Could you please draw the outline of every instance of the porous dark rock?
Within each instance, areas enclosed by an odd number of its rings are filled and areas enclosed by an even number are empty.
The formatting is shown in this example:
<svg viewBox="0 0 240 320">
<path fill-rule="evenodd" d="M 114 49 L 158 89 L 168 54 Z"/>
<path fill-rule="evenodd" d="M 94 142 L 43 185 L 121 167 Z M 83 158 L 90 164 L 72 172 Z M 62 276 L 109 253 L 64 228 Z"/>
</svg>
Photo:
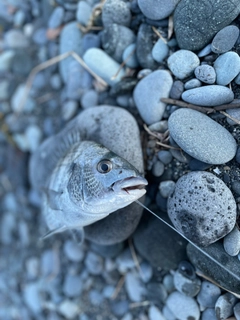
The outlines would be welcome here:
<svg viewBox="0 0 240 320">
<path fill-rule="evenodd" d="M 202 246 L 206 246 L 217 241 L 229 233 L 234 227 L 236 220 L 236 202 L 229 188 L 225 185 L 223 181 L 211 173 L 202 171 L 195 171 L 184 175 L 177 181 L 174 192 L 168 199 L 168 214 L 176 229 L 183 234 L 189 239 L 198 245 Z"/>
</svg>

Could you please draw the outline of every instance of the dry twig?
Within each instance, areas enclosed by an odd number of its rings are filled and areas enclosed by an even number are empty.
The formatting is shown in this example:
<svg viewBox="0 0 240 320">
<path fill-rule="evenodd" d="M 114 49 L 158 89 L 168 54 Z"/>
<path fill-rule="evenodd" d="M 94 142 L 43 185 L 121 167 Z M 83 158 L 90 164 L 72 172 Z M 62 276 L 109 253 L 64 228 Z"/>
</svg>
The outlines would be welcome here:
<svg viewBox="0 0 240 320">
<path fill-rule="evenodd" d="M 123 275 L 119 280 L 116 287 L 114 292 L 113 293 L 111 297 L 111 301 L 112 300 L 116 299 L 125 281 L 125 275 Z"/>
</svg>

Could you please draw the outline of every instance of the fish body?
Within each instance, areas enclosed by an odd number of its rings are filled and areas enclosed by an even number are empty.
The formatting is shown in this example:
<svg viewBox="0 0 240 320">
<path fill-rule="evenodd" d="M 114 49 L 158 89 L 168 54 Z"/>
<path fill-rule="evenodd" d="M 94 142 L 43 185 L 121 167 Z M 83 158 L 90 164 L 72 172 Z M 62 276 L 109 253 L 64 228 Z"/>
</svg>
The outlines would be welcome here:
<svg viewBox="0 0 240 320">
<path fill-rule="evenodd" d="M 31 165 L 32 176 L 38 162 L 45 159 L 46 154 L 50 156 L 49 150 L 51 145 L 54 146 L 52 152 L 53 159 L 49 159 L 49 164 L 52 168 L 42 188 L 43 194 L 43 203 L 42 207 L 45 218 L 50 231 L 47 236 L 70 229 L 82 232 L 82 228 L 104 218 L 113 212 L 130 204 L 145 194 L 147 182 L 141 175 L 138 170 L 134 167 L 126 160 L 112 152 L 100 144 L 90 141 L 82 141 L 79 137 L 76 139 L 70 139 L 61 135 L 49 140 L 41 147 Z M 59 138 L 63 138 L 63 141 L 58 141 Z"/>
</svg>

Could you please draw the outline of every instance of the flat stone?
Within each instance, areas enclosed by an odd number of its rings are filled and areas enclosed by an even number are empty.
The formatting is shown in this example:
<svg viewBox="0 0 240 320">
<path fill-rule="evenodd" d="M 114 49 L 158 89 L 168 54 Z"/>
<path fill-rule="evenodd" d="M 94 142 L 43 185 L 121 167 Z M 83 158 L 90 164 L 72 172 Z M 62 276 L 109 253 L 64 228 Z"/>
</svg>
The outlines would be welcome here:
<svg viewBox="0 0 240 320">
<path fill-rule="evenodd" d="M 228 162 L 235 156 L 237 149 L 237 145 L 235 140 L 231 134 L 226 129 L 206 115 L 195 110 L 183 108 L 173 112 L 169 118 L 168 124 L 170 133 L 171 136 L 184 151 L 193 157 L 203 162 L 213 164 L 222 164 Z"/>
<path fill-rule="evenodd" d="M 78 27 L 77 22 L 74 21 L 69 23 L 65 25 L 61 32 L 59 46 L 59 54 L 63 54 L 70 51 L 74 51 L 77 54 L 81 56 L 83 52 L 82 45 L 82 34 L 79 28 Z M 60 73 L 65 84 L 66 82 L 67 84 L 68 77 L 68 73 L 69 67 L 71 62 L 76 60 L 72 57 L 68 57 L 60 62 Z"/>
<path fill-rule="evenodd" d="M 120 64 L 113 59 L 107 54 L 102 50 L 97 48 L 89 48 L 85 53 L 83 57 L 84 62 L 86 63 L 88 67 L 104 80 L 111 86 L 120 81 L 121 79 L 125 74 L 125 73 L 124 69 L 121 69 L 116 78 L 112 79 L 112 78 L 118 71 L 120 67 Z"/>
<path fill-rule="evenodd" d="M 229 255 L 234 256 L 238 255 L 240 251 L 240 232 L 238 228 L 237 227 L 233 227 L 235 228 L 224 238 L 224 243 L 223 241 L 225 251 L 229 254 Z"/>
<path fill-rule="evenodd" d="M 144 292 L 145 292 L 143 284 L 142 284 L 138 274 L 137 273 L 132 271 L 133 272 L 128 272 L 126 275 L 125 282 L 125 286 L 129 299 L 134 302 L 141 302 L 144 296 Z"/>
<path fill-rule="evenodd" d="M 197 303 L 192 297 L 188 297 L 183 294 L 179 292 L 175 291 L 169 295 L 166 301 L 166 305 L 175 316 L 177 319 L 182 320 L 190 320 L 188 319 L 195 320 L 199 320 L 200 318 L 200 312 L 199 307 Z"/>
<path fill-rule="evenodd" d="M 231 102 L 234 98 L 234 95 L 231 89 L 228 88 L 220 85 L 207 85 L 209 86 L 205 86 L 185 91 L 182 95 L 182 99 L 187 102 L 190 103 L 202 106 L 206 106 L 208 107 L 215 106 Z"/>
<path fill-rule="evenodd" d="M 202 84 L 200 80 L 198 79 L 192 79 L 188 81 L 187 81 L 184 86 L 185 89 L 187 90 L 200 87 Z"/>
<path fill-rule="evenodd" d="M 228 84 L 239 74 L 240 70 L 240 59 L 239 55 L 235 52 L 226 52 L 218 57 L 215 61 L 214 64 L 214 68 L 216 72 L 216 83 L 220 85 L 226 85 Z"/>
<path fill-rule="evenodd" d="M 177 181 L 174 192 L 168 199 L 168 215 L 176 229 L 183 234 L 189 239 L 200 246 L 207 246 L 217 241 L 229 233 L 234 227 L 236 220 L 236 202 L 229 188 L 225 185 L 223 181 L 218 178 L 214 175 L 210 173 L 202 171 L 194 171 L 184 175 Z"/>
<path fill-rule="evenodd" d="M 133 97 L 139 112 L 143 120 L 148 124 L 152 124 L 161 120 L 165 110 L 166 104 L 159 100 L 163 97 L 168 97 L 173 82 L 171 76 L 168 71 L 162 70 L 158 70 L 153 72 L 141 80 L 136 86 L 134 90 Z"/>
<path fill-rule="evenodd" d="M 175 52 L 167 59 L 168 66 L 171 71 L 176 77 L 180 79 L 184 79 L 191 75 L 194 71 L 197 66 L 199 66 L 200 62 L 198 56 L 194 53 L 188 50 L 179 50 Z"/>
<path fill-rule="evenodd" d="M 240 9 L 238 0 L 222 0 L 218 1 L 212 0 L 204 0 L 200 2 L 197 0 L 181 0 L 174 11 L 174 27 L 176 38 L 180 48 L 190 50 L 200 50 L 210 42 L 215 34 L 220 30 L 231 23 L 240 13 Z"/>
<path fill-rule="evenodd" d="M 229 25 L 220 30 L 214 37 L 211 44 L 211 50 L 216 53 L 219 54 L 225 53 L 226 52 L 232 49 L 237 40 L 239 36 L 239 29 L 237 26 L 233 25 Z"/>
<path fill-rule="evenodd" d="M 171 15 L 171 14 L 174 10 L 177 4 L 180 0 L 147 0 L 149 1 L 142 0 L 138 0 L 138 4 L 143 14 L 148 18 L 152 20 L 161 20 Z"/>
<path fill-rule="evenodd" d="M 239 295 L 240 293 L 240 276 L 239 261 L 237 257 L 232 257 L 227 254 L 219 241 L 207 247 L 201 249 L 208 255 L 206 255 L 192 245 L 188 243 L 187 250 L 188 257 L 192 264 L 207 277 L 213 281 L 218 285 L 222 287 L 231 292 L 233 292 Z M 213 259 L 213 260 L 209 258 L 210 255 Z M 216 260 L 219 264 L 215 263 Z"/>
</svg>

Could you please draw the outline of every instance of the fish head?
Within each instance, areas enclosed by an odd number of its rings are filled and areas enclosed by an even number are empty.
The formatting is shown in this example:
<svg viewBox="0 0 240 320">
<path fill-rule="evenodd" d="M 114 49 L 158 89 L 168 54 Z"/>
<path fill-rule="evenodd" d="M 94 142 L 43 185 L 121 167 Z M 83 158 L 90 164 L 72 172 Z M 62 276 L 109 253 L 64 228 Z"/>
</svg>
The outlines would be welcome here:
<svg viewBox="0 0 240 320">
<path fill-rule="evenodd" d="M 148 184 L 146 179 L 142 177 L 139 171 L 125 159 L 117 155 L 103 146 L 94 142 L 84 141 L 81 145 L 82 150 L 77 158 L 75 158 L 74 165 L 72 168 L 72 173 L 68 185 L 69 198 L 85 212 L 97 214 L 96 213 L 108 215 L 108 214 L 126 206 L 143 196 L 146 192 L 144 187 Z"/>
</svg>

